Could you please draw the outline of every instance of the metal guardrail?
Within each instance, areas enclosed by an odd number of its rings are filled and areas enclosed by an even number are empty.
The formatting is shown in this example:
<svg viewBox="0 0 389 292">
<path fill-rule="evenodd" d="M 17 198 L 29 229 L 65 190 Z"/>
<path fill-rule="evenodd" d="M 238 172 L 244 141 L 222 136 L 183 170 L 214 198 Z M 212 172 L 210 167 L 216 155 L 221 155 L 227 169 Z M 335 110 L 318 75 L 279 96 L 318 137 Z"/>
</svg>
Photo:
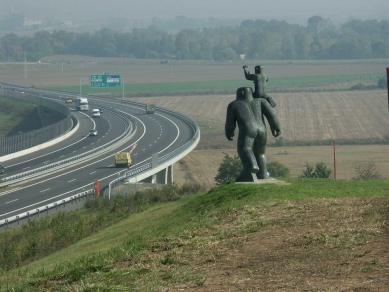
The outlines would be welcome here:
<svg viewBox="0 0 389 292">
<path fill-rule="evenodd" d="M 82 198 L 84 198 L 90 196 L 94 196 L 94 191 L 95 190 L 91 189 L 90 190 L 84 191 L 80 193 L 55 202 L 44 206 L 41 206 L 32 210 L 10 217 L 6 219 L 0 220 L 0 227 L 7 227 L 7 229 L 10 223 L 18 222 L 18 226 L 20 224 L 20 220 L 26 219 L 26 218 L 30 219 L 30 217 L 35 216 L 37 215 L 39 218 L 41 213 L 47 212 L 47 214 L 49 210 L 63 206 L 65 207 L 67 203 L 71 203 Z"/>
</svg>

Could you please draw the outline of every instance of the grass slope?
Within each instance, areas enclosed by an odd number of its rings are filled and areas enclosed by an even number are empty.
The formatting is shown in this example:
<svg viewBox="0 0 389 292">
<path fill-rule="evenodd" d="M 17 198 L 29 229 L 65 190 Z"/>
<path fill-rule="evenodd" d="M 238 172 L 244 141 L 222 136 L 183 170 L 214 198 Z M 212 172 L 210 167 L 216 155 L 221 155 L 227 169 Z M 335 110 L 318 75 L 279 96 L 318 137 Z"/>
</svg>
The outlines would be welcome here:
<svg viewBox="0 0 389 292">
<path fill-rule="evenodd" d="M 7 136 L 7 134 L 11 133 L 14 128 L 18 125 L 23 123 L 24 118 L 29 117 L 29 125 L 25 124 L 23 127 L 19 127 L 17 131 L 30 131 L 31 129 L 25 127 L 31 127 L 31 117 L 36 117 L 36 113 L 34 113 L 35 105 L 4 97 L 0 97 L 0 138 Z"/>
<path fill-rule="evenodd" d="M 389 256 L 387 252 L 389 197 L 388 181 L 351 181 L 320 179 L 286 179 L 287 185 L 263 184 L 259 185 L 234 183 L 222 185 L 204 193 L 184 197 L 172 202 L 147 205 L 137 213 L 62 250 L 21 268 L 1 272 L 0 277 L 0 291 L 225 291 L 303 291 L 385 291 L 388 287 Z M 120 212 L 121 204 L 117 204 L 113 212 Z M 95 215 L 86 212 L 86 217 Z M 104 215 L 109 211 L 100 210 Z"/>
</svg>

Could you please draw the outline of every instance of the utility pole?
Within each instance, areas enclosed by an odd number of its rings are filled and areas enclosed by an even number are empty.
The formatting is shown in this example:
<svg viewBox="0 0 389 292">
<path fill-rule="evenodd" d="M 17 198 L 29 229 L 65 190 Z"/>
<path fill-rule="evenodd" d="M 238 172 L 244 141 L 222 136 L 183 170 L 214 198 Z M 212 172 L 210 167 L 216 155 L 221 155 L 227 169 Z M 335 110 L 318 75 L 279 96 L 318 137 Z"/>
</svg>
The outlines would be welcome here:
<svg viewBox="0 0 389 292">
<path fill-rule="evenodd" d="M 386 85 L 388 88 L 388 113 L 389 111 L 389 67 L 386 67 Z"/>
<path fill-rule="evenodd" d="M 24 69 L 25 77 L 24 75 L 25 79 L 27 79 L 27 65 L 26 56 L 26 52 L 24 52 Z"/>
</svg>

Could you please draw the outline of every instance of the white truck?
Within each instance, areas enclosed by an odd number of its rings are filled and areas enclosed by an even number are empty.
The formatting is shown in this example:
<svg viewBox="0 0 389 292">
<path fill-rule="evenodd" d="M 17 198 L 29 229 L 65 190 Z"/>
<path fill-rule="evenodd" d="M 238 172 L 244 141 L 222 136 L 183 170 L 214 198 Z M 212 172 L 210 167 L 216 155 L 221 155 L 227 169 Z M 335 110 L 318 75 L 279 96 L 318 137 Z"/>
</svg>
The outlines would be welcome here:
<svg viewBox="0 0 389 292">
<path fill-rule="evenodd" d="M 155 105 L 153 104 L 147 104 L 146 107 L 146 113 L 149 114 L 153 114 L 155 111 Z"/>
<path fill-rule="evenodd" d="M 88 111 L 89 109 L 88 99 L 86 98 L 76 98 L 75 102 L 76 104 L 76 110 L 81 111 Z"/>
</svg>

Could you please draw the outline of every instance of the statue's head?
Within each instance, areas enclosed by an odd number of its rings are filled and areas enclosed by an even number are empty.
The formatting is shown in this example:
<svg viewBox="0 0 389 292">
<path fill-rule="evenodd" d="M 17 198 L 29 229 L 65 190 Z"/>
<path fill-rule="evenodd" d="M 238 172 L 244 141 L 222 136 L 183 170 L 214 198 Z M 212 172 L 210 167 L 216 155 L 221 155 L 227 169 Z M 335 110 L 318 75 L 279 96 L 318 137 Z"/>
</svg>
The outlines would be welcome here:
<svg viewBox="0 0 389 292">
<path fill-rule="evenodd" d="M 255 74 L 263 74 L 264 73 L 264 69 L 263 66 L 259 65 L 257 66 L 255 66 Z"/>
<path fill-rule="evenodd" d="M 236 100 L 245 100 L 250 101 L 248 100 L 253 99 L 252 92 L 252 91 L 251 87 L 240 87 L 242 88 L 238 88 L 236 94 Z"/>
</svg>

